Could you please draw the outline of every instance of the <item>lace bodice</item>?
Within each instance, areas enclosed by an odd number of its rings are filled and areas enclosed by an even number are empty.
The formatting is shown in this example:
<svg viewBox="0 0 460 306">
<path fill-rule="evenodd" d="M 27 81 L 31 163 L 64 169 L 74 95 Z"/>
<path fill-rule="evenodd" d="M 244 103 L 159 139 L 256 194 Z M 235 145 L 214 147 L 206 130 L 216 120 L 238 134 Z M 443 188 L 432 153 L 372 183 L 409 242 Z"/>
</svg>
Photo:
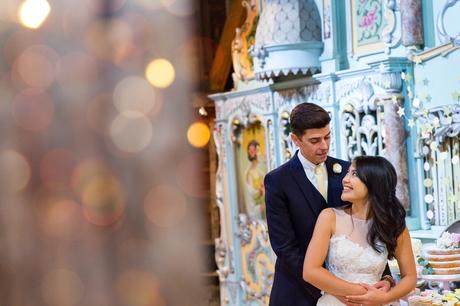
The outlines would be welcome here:
<svg viewBox="0 0 460 306">
<path fill-rule="evenodd" d="M 373 284 L 381 279 L 387 260 L 386 251 L 380 254 L 369 246 L 364 247 L 348 239 L 344 234 L 340 236 L 333 236 L 331 239 L 326 264 L 327 269 L 336 276 L 345 280 L 356 283 L 364 283 Z"/>
<path fill-rule="evenodd" d="M 329 271 L 336 276 L 349 282 L 373 284 L 379 281 L 386 266 L 388 253 L 385 247 L 382 244 L 382 254 L 376 251 L 367 243 L 367 234 L 369 229 L 370 223 L 365 220 L 354 218 L 341 209 L 333 209 L 336 215 L 336 227 L 335 234 L 330 238 L 328 254 L 326 261 L 326 266 Z M 331 295 L 326 294 L 318 301 L 318 305 L 344 305 Z"/>
</svg>

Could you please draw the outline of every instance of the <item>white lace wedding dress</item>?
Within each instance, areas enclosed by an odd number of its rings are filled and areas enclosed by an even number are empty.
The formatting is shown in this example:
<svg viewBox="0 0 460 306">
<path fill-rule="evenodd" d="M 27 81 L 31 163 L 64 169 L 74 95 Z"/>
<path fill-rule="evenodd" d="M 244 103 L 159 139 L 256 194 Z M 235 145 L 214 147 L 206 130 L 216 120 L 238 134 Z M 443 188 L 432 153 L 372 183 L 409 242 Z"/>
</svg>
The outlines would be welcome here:
<svg viewBox="0 0 460 306">
<path fill-rule="evenodd" d="M 381 278 L 387 262 L 387 252 L 385 248 L 383 252 L 379 253 L 370 246 L 367 241 L 367 235 L 370 223 L 365 220 L 358 219 L 351 216 L 341 209 L 334 209 L 336 216 L 336 229 L 335 233 L 330 240 L 328 253 L 326 261 L 326 266 L 329 271 L 336 276 L 349 282 L 373 284 L 379 281 Z M 345 305 L 336 298 L 328 293 L 324 293 L 322 297 L 318 300 L 317 305 Z"/>
</svg>

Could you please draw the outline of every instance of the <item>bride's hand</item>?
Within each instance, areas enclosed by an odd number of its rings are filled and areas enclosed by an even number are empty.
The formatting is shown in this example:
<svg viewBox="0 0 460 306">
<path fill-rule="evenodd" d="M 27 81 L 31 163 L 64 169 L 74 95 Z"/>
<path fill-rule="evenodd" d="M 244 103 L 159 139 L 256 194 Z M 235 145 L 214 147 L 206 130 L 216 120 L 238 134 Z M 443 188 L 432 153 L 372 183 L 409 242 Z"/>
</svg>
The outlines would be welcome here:
<svg viewBox="0 0 460 306">
<path fill-rule="evenodd" d="M 337 299 L 341 301 L 344 305 L 351 306 L 360 306 L 360 304 L 356 304 L 348 302 L 344 296 L 335 296 Z"/>
<path fill-rule="evenodd" d="M 370 305 L 380 305 L 385 303 L 385 300 L 386 292 L 383 291 L 367 284 L 359 284 L 366 289 L 368 289 L 366 293 L 362 295 L 353 295 L 347 296 L 345 297 L 347 302 L 347 304 Z"/>
<path fill-rule="evenodd" d="M 386 292 L 390 291 L 391 287 L 391 284 L 386 280 L 381 280 L 374 284 L 373 287 L 381 291 Z"/>
<path fill-rule="evenodd" d="M 367 289 L 359 284 L 354 284 L 354 289 L 351 291 L 349 292 L 354 296 L 362 296 L 367 293 Z M 345 296 L 336 296 L 337 300 L 338 299 L 344 304 L 348 306 L 360 306 L 360 303 L 349 302 L 346 298 Z"/>
</svg>

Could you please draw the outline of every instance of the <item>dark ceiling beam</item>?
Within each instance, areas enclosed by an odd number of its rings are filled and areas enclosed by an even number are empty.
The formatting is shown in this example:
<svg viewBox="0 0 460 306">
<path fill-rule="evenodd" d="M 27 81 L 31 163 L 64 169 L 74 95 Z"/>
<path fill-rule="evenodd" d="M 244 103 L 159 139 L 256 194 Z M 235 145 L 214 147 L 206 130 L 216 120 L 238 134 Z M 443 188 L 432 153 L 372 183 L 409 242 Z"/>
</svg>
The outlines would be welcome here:
<svg viewBox="0 0 460 306">
<path fill-rule="evenodd" d="M 224 91 L 232 64 L 231 44 L 235 36 L 235 29 L 242 26 L 246 17 L 246 10 L 242 5 L 242 0 L 232 0 L 229 13 L 226 19 L 224 27 L 209 75 L 210 79 L 209 89 L 212 93 Z"/>
</svg>

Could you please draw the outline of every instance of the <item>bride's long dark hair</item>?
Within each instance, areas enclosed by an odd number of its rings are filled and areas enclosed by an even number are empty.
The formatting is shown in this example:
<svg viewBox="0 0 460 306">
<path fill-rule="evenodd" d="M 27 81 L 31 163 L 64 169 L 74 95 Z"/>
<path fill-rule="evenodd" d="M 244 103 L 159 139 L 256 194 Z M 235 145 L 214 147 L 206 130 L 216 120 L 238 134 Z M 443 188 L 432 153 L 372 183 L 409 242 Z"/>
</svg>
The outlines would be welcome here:
<svg viewBox="0 0 460 306">
<path fill-rule="evenodd" d="M 396 196 L 397 175 L 394 166 L 386 159 L 379 156 L 361 156 L 354 159 L 354 164 L 359 178 L 366 186 L 368 190 L 368 194 L 369 206 L 367 218 L 371 223 L 367 238 L 370 245 L 378 252 L 382 252 L 381 243 L 386 245 L 389 260 L 394 258 L 398 238 L 405 228 L 405 220 L 406 212 L 402 204 Z"/>
</svg>

